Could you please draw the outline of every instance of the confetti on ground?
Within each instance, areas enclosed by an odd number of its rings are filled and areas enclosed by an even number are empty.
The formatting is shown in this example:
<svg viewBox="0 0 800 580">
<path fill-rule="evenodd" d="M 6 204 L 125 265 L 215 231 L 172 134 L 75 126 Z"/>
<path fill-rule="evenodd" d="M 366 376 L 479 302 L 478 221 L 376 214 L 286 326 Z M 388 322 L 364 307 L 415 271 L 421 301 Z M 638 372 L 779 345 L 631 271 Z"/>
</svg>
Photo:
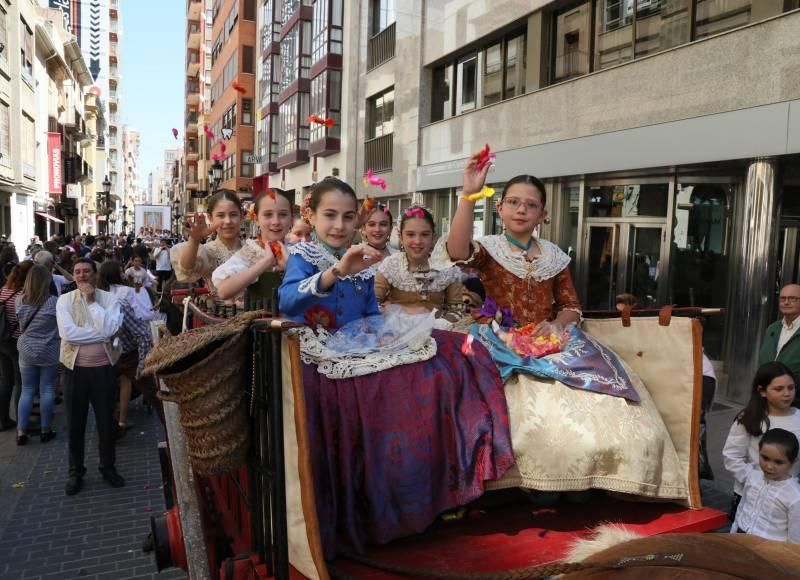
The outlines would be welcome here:
<svg viewBox="0 0 800 580">
<path fill-rule="evenodd" d="M 12 484 L 11 488 L 20 489 L 25 487 L 25 482 L 19 482 Z"/>
</svg>

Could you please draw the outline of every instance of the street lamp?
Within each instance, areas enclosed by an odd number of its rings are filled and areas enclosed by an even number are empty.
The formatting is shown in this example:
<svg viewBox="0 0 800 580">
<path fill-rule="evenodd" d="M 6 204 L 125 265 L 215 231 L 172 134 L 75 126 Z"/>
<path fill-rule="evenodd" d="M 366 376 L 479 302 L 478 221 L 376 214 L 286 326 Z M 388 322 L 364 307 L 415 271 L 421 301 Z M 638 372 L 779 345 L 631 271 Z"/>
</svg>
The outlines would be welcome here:
<svg viewBox="0 0 800 580">
<path fill-rule="evenodd" d="M 127 205 L 123 204 L 122 209 L 122 234 L 126 233 L 126 229 L 128 224 L 127 221 L 127 212 L 128 208 Z"/>
<path fill-rule="evenodd" d="M 209 174 L 210 181 L 213 185 L 213 191 L 216 191 L 218 189 L 223 177 L 223 171 L 224 169 L 222 163 L 218 160 L 216 160 L 211 167 Z"/>
</svg>

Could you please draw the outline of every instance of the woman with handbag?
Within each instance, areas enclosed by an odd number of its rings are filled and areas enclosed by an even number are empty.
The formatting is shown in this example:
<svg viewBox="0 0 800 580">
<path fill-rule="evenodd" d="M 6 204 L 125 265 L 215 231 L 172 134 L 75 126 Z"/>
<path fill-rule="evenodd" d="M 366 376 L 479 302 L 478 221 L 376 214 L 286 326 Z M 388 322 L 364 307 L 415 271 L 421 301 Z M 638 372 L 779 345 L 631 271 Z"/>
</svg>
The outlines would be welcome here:
<svg viewBox="0 0 800 580">
<path fill-rule="evenodd" d="M 0 291 L 0 431 L 16 427 L 16 422 L 12 420 L 9 414 L 13 395 L 15 409 L 19 398 L 21 383 L 17 345 L 17 339 L 20 335 L 16 313 L 15 299 L 22 292 L 26 277 L 34 263 L 26 261 L 13 267 L 8 276 L 6 284 Z"/>
<path fill-rule="evenodd" d="M 17 423 L 17 445 L 25 445 L 28 440 L 27 429 L 35 392 L 39 391 L 41 419 L 41 429 L 40 440 L 45 443 L 53 439 L 56 434 L 52 427 L 55 393 L 55 387 L 59 366 L 60 340 L 57 323 L 56 310 L 57 297 L 49 293 L 52 277 L 49 268 L 37 264 L 29 272 L 22 293 L 16 300 L 16 312 L 21 334 L 17 343 L 22 384 L 22 393 L 18 404 Z"/>
</svg>

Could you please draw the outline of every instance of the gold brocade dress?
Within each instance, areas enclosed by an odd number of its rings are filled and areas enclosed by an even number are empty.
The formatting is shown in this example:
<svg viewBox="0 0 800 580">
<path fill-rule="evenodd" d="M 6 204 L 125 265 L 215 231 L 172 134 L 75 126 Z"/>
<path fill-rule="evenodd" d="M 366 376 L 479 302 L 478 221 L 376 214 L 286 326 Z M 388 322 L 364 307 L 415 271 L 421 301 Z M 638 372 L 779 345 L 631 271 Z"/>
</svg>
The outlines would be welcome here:
<svg viewBox="0 0 800 580">
<path fill-rule="evenodd" d="M 461 283 L 462 274 L 459 268 L 453 267 L 417 272 L 410 271 L 407 257 L 404 251 L 390 255 L 378 265 L 375 282 L 375 292 L 379 305 L 394 304 L 409 307 L 419 307 L 430 311 L 435 309 L 443 316 L 449 314 L 460 316 L 463 306 L 463 295 L 464 289 Z"/>
<path fill-rule="evenodd" d="M 489 484 L 493 488 L 521 487 L 545 491 L 577 491 L 592 488 L 665 499 L 689 501 L 688 473 L 681 463 L 667 428 L 645 386 L 635 373 L 625 365 L 626 372 L 641 401 L 637 403 L 622 398 L 568 387 L 562 383 L 525 373 L 514 373 L 505 384 L 516 464 L 501 481 Z M 493 298 L 500 308 L 509 308 L 518 326 L 554 319 L 561 310 L 571 310 L 581 314 L 581 307 L 568 268 L 570 258 L 554 244 L 545 240 L 536 239 L 542 254 L 531 261 L 501 236 L 487 236 L 474 243 L 470 258 L 458 264 L 478 273 L 488 298 Z M 445 244 L 440 244 L 434 252 L 432 262 L 440 266 L 454 263 L 447 256 Z"/>
</svg>

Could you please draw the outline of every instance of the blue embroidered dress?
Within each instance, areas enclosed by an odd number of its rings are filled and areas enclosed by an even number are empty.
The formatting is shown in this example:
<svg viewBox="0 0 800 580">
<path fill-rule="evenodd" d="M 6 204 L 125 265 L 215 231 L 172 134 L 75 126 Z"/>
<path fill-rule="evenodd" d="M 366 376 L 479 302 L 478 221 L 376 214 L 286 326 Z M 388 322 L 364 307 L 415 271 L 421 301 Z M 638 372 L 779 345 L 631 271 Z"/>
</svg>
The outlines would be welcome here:
<svg viewBox="0 0 800 580">
<path fill-rule="evenodd" d="M 463 335 L 433 330 L 438 352 L 433 358 L 353 378 L 329 379 L 309 363 L 303 364 L 303 386 L 305 393 L 308 437 L 321 538 L 326 558 L 334 558 L 339 551 L 362 552 L 366 544 L 387 542 L 426 530 L 442 512 L 472 502 L 484 492 L 486 482 L 500 478 L 513 464 L 507 409 L 500 377 L 488 351 L 476 341 L 473 355 L 462 354 Z M 379 314 L 374 288 L 375 268 L 339 280 L 326 292 L 319 289 L 321 273 L 333 265 L 337 258 L 318 243 L 292 245 L 284 279 L 279 291 L 281 315 L 295 321 L 334 329 L 362 317 Z"/>
<path fill-rule="evenodd" d="M 289 257 L 283 282 L 279 290 L 279 300 L 281 315 L 299 323 L 319 324 L 327 329 L 338 328 L 351 321 L 380 313 L 374 290 L 375 268 L 370 268 L 353 275 L 339 278 L 332 288 L 322 291 L 319 286 L 322 273 L 337 263 L 337 258 L 317 242 L 304 242 L 288 247 Z"/>
</svg>

